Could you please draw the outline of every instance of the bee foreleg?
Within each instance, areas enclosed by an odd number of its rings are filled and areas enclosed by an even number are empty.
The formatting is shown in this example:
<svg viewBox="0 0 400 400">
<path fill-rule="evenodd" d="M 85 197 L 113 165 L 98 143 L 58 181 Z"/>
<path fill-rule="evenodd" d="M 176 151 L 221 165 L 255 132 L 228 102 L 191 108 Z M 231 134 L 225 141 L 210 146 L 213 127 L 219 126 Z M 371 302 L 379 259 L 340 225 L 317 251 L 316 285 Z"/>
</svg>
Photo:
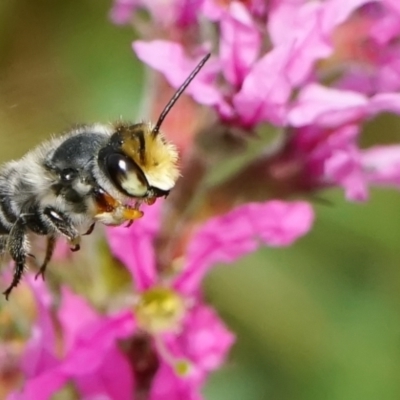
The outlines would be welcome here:
<svg viewBox="0 0 400 400">
<path fill-rule="evenodd" d="M 47 265 L 51 259 L 53 254 L 56 242 L 56 238 L 53 236 L 48 236 L 47 238 L 47 242 L 45 258 L 38 272 L 35 277 L 36 280 L 40 275 L 44 281 L 45 277 L 45 273 Z"/>
<path fill-rule="evenodd" d="M 6 300 L 8 300 L 10 294 L 14 287 L 16 287 L 19 283 L 23 274 L 25 267 L 25 262 L 28 251 L 28 242 L 26 237 L 26 233 L 27 221 L 25 217 L 25 214 L 21 214 L 17 220 L 14 224 L 10 232 L 7 242 L 7 249 L 10 254 L 11 258 L 15 261 L 15 266 L 13 275 L 13 279 L 11 284 L 3 293 L 5 296 Z"/>
<path fill-rule="evenodd" d="M 4 235 L 0 236 L 0 257 L 3 256 L 7 249 L 7 243 L 8 237 L 7 235 Z"/>
<path fill-rule="evenodd" d="M 43 214 L 46 218 L 46 221 L 50 228 L 51 228 L 56 232 L 61 234 L 66 237 L 72 246 L 71 250 L 74 251 L 79 250 L 80 238 L 80 233 L 74 225 L 71 220 L 67 215 L 60 211 L 59 211 L 52 207 L 47 207 L 43 210 Z"/>
</svg>

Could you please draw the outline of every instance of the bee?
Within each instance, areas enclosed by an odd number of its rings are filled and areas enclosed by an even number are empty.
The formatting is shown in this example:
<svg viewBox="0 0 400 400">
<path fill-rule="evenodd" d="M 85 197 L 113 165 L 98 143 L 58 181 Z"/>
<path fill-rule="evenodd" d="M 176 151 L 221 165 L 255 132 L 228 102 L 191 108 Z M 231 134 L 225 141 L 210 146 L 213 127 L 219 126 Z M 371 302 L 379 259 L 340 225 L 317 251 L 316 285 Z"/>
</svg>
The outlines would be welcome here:
<svg viewBox="0 0 400 400">
<path fill-rule="evenodd" d="M 209 53 L 200 62 L 169 101 L 160 115 L 155 125 L 148 123 L 126 123 L 82 125 L 61 136 L 43 143 L 18 160 L 5 163 L 0 170 L 0 255 L 8 254 L 15 263 L 11 285 L 3 292 L 7 300 L 13 289 L 20 283 L 28 256 L 35 257 L 30 254 L 28 236 L 29 232 L 47 237 L 46 255 L 36 277 L 40 275 L 44 278 L 47 265 L 51 259 L 57 238 L 61 236 L 65 237 L 71 245 L 71 250 L 76 251 L 80 248 L 81 236 L 92 232 L 97 221 L 107 225 L 119 225 L 128 221 L 128 226 L 135 220 L 143 216 L 143 212 L 139 209 L 142 203 L 153 204 L 157 198 L 167 196 L 179 177 L 178 160 L 178 153 L 174 144 L 168 141 L 160 129 L 165 118 L 175 103 L 209 58 Z"/>
</svg>

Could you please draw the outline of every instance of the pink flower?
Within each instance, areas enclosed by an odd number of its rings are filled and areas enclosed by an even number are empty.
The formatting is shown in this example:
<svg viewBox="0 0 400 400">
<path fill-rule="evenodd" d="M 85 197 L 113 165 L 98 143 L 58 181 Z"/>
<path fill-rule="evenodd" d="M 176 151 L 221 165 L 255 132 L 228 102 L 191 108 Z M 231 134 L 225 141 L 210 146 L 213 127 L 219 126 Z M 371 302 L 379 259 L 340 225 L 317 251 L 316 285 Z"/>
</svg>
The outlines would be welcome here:
<svg viewBox="0 0 400 400">
<path fill-rule="evenodd" d="M 362 151 L 360 159 L 362 168 L 365 176 L 368 182 L 373 184 L 393 186 L 399 188 L 400 188 L 400 146 L 396 146 L 377 146 L 373 148 Z"/>
<path fill-rule="evenodd" d="M 198 102 L 214 108 L 223 123 L 251 131 L 261 124 L 267 123 L 288 129 L 292 132 L 281 158 L 288 165 L 303 168 L 302 188 L 316 189 L 328 185 L 345 186 L 347 198 L 360 200 L 367 197 L 368 182 L 362 168 L 357 136 L 339 145 L 335 142 L 346 131 L 384 112 L 400 114 L 400 60 L 399 55 L 400 15 L 393 1 L 372 2 L 368 0 L 329 0 L 325 2 L 307 2 L 299 0 L 272 1 L 268 5 L 268 22 L 255 11 L 256 1 L 221 4 L 212 0 L 204 0 L 201 11 L 218 26 L 220 34 L 218 52 L 186 91 Z M 162 73 L 173 87 L 178 87 L 195 64 L 195 60 L 187 56 L 187 45 L 165 41 L 139 42 L 134 43 L 134 50 L 143 61 Z M 205 52 L 197 43 L 190 47 L 192 54 Z M 271 45 L 266 51 L 261 44 L 270 41 Z M 288 154 L 295 154 L 294 162 L 289 160 Z M 310 154 L 305 152 L 311 146 Z"/>
<path fill-rule="evenodd" d="M 310 125 L 314 124 L 318 126 L 331 127 L 338 127 L 351 122 L 356 122 L 364 118 L 367 111 L 368 103 L 368 99 L 363 95 L 356 92 L 347 91 L 334 89 L 315 84 L 311 84 L 302 89 L 297 101 L 292 107 L 288 115 L 288 119 L 291 125 L 297 127 Z"/>
<path fill-rule="evenodd" d="M 352 151 L 340 152 L 335 152 L 326 164 L 326 173 L 340 185 L 345 189 L 346 197 L 350 200 L 365 200 L 369 197 L 367 188 L 369 184 L 390 186 L 400 188 L 400 146 L 381 146 L 361 151 L 354 146 Z"/>
<path fill-rule="evenodd" d="M 398 40 L 400 32 L 400 15 L 392 11 L 389 2 L 370 2 L 357 10 L 343 25 L 338 28 L 336 35 L 336 53 L 334 63 L 340 62 L 341 75 L 334 85 L 339 88 L 355 90 L 371 95 L 381 92 L 397 91 L 400 86 L 399 49 Z"/>
<path fill-rule="evenodd" d="M 55 339 L 56 331 L 51 315 L 52 302 L 50 297 L 41 281 L 35 281 L 30 277 L 31 286 L 37 302 L 38 319 L 33 331 L 33 335 L 28 343 L 23 362 L 21 367 L 27 378 L 20 392 L 13 393 L 12 399 L 36 400 L 47 399 L 59 390 L 70 380 L 74 382 L 82 396 L 103 395 L 117 399 L 131 399 L 133 394 L 133 382 L 130 367 L 117 345 L 117 340 L 132 335 L 134 328 L 134 323 L 131 313 L 121 313 L 107 317 L 99 316 L 85 301 L 66 289 L 63 291 L 62 302 L 58 314 L 63 333 L 64 345 L 63 354 L 60 359 Z"/>
<path fill-rule="evenodd" d="M 326 58 L 334 52 L 333 36 L 335 29 L 347 19 L 359 7 L 365 4 L 368 0 L 357 0 L 346 2 L 340 0 L 340 6 L 334 1 L 319 3 L 284 2 L 273 4 L 268 21 L 268 32 L 256 24 L 254 17 L 246 6 L 238 2 L 233 2 L 217 16 L 221 32 L 218 58 L 208 65 L 187 91 L 199 103 L 214 107 L 223 121 L 235 125 L 251 129 L 264 121 L 280 127 L 298 121 L 293 115 L 288 119 L 287 115 L 294 89 L 315 79 L 315 65 L 318 60 Z M 173 87 L 178 87 L 195 63 L 188 58 L 182 45 L 165 41 L 143 42 L 139 41 L 134 43 L 134 49 L 139 58 L 163 74 Z M 261 41 L 269 33 L 273 46 L 267 53 L 261 54 Z M 223 77 L 225 85 L 217 84 L 217 76 Z M 209 5 L 213 2 L 205 2 L 204 6 Z M 393 33 L 392 24 L 388 24 Z M 291 114 L 297 113 L 292 110 Z"/>
<path fill-rule="evenodd" d="M 170 282 L 161 277 L 156 269 L 152 242 L 156 232 L 148 227 L 153 227 L 159 220 L 160 204 L 151 207 L 146 214 L 146 218 L 136 222 L 131 229 L 117 228 L 107 230 L 111 249 L 115 256 L 125 263 L 132 275 L 138 295 L 138 301 L 135 307 L 135 316 L 141 329 L 152 334 L 156 341 L 156 348 L 160 357 L 160 367 L 155 376 L 150 395 L 150 399 L 191 399 L 200 398 L 199 389 L 208 374 L 220 366 L 233 342 L 234 336 L 224 326 L 214 311 L 201 300 L 200 291 L 200 280 L 196 281 L 195 290 L 184 292 L 180 290 L 179 283 L 186 280 L 178 275 Z M 136 255 L 129 259 L 128 251 Z"/>
<path fill-rule="evenodd" d="M 202 11 L 205 16 L 212 21 L 216 21 L 220 20 L 225 16 L 230 5 L 235 4 L 239 4 L 239 1 L 230 1 L 208 0 L 204 0 L 202 6 Z M 241 2 L 246 8 L 249 13 L 262 20 L 267 16 L 269 5 L 265 0 L 250 0 L 250 1 Z"/>
<path fill-rule="evenodd" d="M 220 38 L 220 52 L 219 56 L 221 64 L 224 66 L 223 73 L 226 80 L 233 88 L 240 88 L 241 84 L 248 73 L 252 65 L 258 58 L 261 47 L 261 32 L 255 25 L 251 15 L 241 3 L 234 2 L 230 5 L 229 12 L 225 13 L 220 22 L 221 35 Z"/>
<path fill-rule="evenodd" d="M 154 254 L 151 245 L 155 233 L 154 229 L 155 221 L 159 221 L 160 205 L 152 207 L 143 219 L 136 222 L 131 229 L 119 228 L 107 230 L 111 249 L 115 256 L 125 263 L 132 275 L 139 298 L 135 308 L 135 316 L 139 327 L 154 336 L 161 363 L 151 390 L 152 399 L 165 398 L 199 398 L 198 390 L 204 381 L 209 372 L 220 366 L 233 342 L 233 336 L 222 324 L 213 310 L 204 304 L 201 294 L 201 282 L 206 272 L 218 262 L 232 262 L 243 255 L 255 250 L 261 241 L 273 246 L 287 246 L 310 229 L 313 219 L 312 208 L 306 203 L 299 202 L 289 203 L 272 201 L 264 204 L 251 204 L 241 207 L 222 217 L 213 219 L 200 228 L 190 242 L 183 264 L 173 276 L 168 277 L 161 274 L 155 269 Z M 133 252 L 135 257 L 129 257 Z"/>
<path fill-rule="evenodd" d="M 140 3 L 140 0 L 115 0 L 112 8 L 110 12 L 110 17 L 113 23 L 120 25 L 126 24 L 130 22 L 132 15 L 136 10 Z"/>
<path fill-rule="evenodd" d="M 196 22 L 197 20 L 197 15 L 203 0 L 172 0 L 168 1 L 160 0 L 147 1 L 143 0 L 114 0 L 114 4 L 110 14 L 111 21 L 117 24 L 127 24 L 132 20 L 134 13 L 140 10 L 144 10 L 150 14 L 154 24 L 162 25 L 164 27 L 177 26 L 181 28 L 184 28 Z"/>
<path fill-rule="evenodd" d="M 262 244 L 274 247 L 288 246 L 305 234 L 311 229 L 314 217 L 311 206 L 305 202 L 294 202 L 271 201 L 263 203 L 253 203 L 241 206 L 223 216 L 214 218 L 205 223 L 195 234 L 188 247 L 186 258 L 186 267 L 174 283 L 180 291 L 189 292 L 195 291 L 209 269 L 219 263 L 231 263 L 243 256 L 252 253 Z"/>
<path fill-rule="evenodd" d="M 291 125 L 295 127 L 312 125 L 333 128 L 370 119 L 383 112 L 400 113 L 400 95 L 396 93 L 385 93 L 377 94 L 369 98 L 366 96 L 355 91 L 334 89 L 315 84 L 310 84 L 303 88 L 288 114 L 288 119 Z"/>
<path fill-rule="evenodd" d="M 207 271 L 218 263 L 231 263 L 243 256 L 255 251 L 259 247 L 260 243 L 275 247 L 288 246 L 311 229 L 314 217 L 311 206 L 305 202 L 294 202 L 271 201 L 263 203 L 253 203 L 238 207 L 223 216 L 213 218 L 200 227 L 191 239 L 184 257 L 184 267 L 180 267 L 180 272 L 170 281 L 169 286 L 190 297 L 199 293 L 202 280 Z M 131 273 L 137 289 L 143 291 L 160 283 L 158 274 L 155 268 L 154 257 L 151 242 L 156 232 L 154 230 L 143 238 L 145 242 L 150 242 L 150 246 L 144 246 L 138 237 L 143 237 L 143 232 L 148 231 L 145 227 L 150 225 L 154 227 L 154 222 L 160 220 L 159 214 L 160 208 L 153 206 L 152 215 L 147 212 L 146 217 L 136 222 L 131 229 L 115 228 L 107 230 L 109 243 L 113 254 L 124 263 Z M 135 253 L 135 257 L 129 257 L 130 253 Z"/>
<path fill-rule="evenodd" d="M 183 47 L 176 43 L 163 40 L 158 40 L 148 43 L 136 40 L 133 44 L 133 48 L 139 58 L 154 68 L 164 73 L 167 80 L 174 87 L 178 87 L 182 84 L 184 79 L 191 73 L 201 57 L 205 54 L 204 50 L 199 49 L 199 55 L 197 59 L 190 59 L 185 56 Z M 217 88 L 212 85 L 216 75 L 217 66 L 214 60 L 209 60 L 185 91 L 186 94 L 192 95 L 197 102 L 208 105 L 214 105 L 219 103 L 223 100 L 221 94 Z M 176 69 L 179 64 L 179 70 Z M 163 60 L 162 64 L 159 59 Z"/>
<path fill-rule="evenodd" d="M 328 178 L 335 183 L 344 187 L 347 199 L 351 200 L 362 201 L 367 199 L 367 188 L 360 166 L 359 154 L 357 148 L 354 146 L 352 150 L 340 151 L 336 151 L 327 161 L 325 165 L 325 171 Z"/>
</svg>

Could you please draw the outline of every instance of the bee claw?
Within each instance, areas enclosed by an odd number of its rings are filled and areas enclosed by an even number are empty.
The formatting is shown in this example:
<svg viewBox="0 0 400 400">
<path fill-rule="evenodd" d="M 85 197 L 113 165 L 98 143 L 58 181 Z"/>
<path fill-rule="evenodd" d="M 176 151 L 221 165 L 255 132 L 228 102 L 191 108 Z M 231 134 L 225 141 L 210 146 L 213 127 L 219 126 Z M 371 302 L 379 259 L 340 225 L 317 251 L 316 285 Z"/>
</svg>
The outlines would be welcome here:
<svg viewBox="0 0 400 400">
<path fill-rule="evenodd" d="M 35 280 L 36 280 L 41 276 L 44 282 L 45 280 L 45 268 L 43 269 L 44 268 L 40 268 L 40 270 L 38 272 L 35 276 Z"/>
<path fill-rule="evenodd" d="M 3 292 L 3 296 L 4 295 L 6 300 L 8 301 L 9 299 L 9 297 L 14 287 L 17 287 L 13 284 L 12 284 Z"/>
<path fill-rule="evenodd" d="M 69 249 L 73 252 L 79 251 L 80 250 L 80 246 L 79 244 L 75 244 L 74 246 Z"/>
</svg>

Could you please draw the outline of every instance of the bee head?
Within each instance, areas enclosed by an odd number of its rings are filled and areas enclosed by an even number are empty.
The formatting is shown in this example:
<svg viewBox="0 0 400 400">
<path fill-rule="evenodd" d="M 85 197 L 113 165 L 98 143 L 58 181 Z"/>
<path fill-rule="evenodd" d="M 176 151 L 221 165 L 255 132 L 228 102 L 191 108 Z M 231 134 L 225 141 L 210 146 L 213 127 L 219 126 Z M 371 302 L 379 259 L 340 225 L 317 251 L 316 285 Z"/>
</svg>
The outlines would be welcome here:
<svg viewBox="0 0 400 400">
<path fill-rule="evenodd" d="M 152 125 L 144 123 L 134 124 L 135 125 L 118 124 L 107 145 L 99 153 L 98 160 L 99 166 L 117 190 L 129 197 L 141 198 L 166 196 L 175 184 L 179 176 L 179 171 L 177 166 L 178 156 L 177 150 L 173 144 L 166 141 L 161 132 L 154 136 Z"/>
<path fill-rule="evenodd" d="M 153 198 L 167 195 L 174 185 L 179 175 L 179 171 L 177 167 L 178 154 L 175 146 L 167 141 L 160 130 L 163 121 L 179 97 L 198 73 L 210 56 L 208 53 L 199 63 L 169 101 L 160 115 L 155 125 L 141 123 L 132 125 L 124 124 L 118 124 L 108 143 L 99 153 L 98 159 L 99 167 L 112 183 L 115 188 L 127 196 L 138 198 Z"/>
</svg>

